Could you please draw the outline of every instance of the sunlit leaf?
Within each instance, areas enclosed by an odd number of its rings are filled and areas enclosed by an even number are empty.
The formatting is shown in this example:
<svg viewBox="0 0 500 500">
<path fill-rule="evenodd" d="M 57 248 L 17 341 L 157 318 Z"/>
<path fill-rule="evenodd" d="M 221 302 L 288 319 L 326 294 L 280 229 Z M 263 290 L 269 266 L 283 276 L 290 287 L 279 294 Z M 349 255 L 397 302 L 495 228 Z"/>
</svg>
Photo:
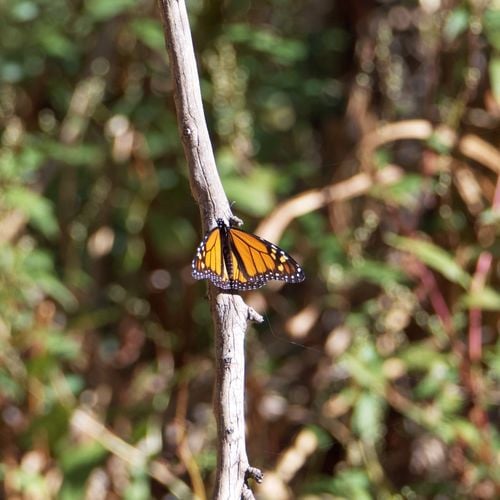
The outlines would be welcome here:
<svg viewBox="0 0 500 500">
<path fill-rule="evenodd" d="M 469 285 L 471 279 L 470 275 L 459 266 L 450 254 L 443 249 L 430 242 L 414 238 L 409 238 L 397 236 L 392 233 L 386 236 L 386 242 L 390 245 L 400 250 L 410 253 L 415 256 L 421 261 L 451 281 L 465 288 Z"/>
<path fill-rule="evenodd" d="M 500 222 L 500 212 L 497 210 L 490 208 L 488 208 L 481 212 L 479 216 L 479 220 L 481 224 L 488 225 L 499 224 Z"/>
<path fill-rule="evenodd" d="M 414 394 L 416 398 L 428 399 L 436 396 L 442 389 L 446 381 L 448 376 L 446 372 L 447 367 L 445 365 L 436 363 L 423 378 L 420 379 L 414 390 Z"/>
<path fill-rule="evenodd" d="M 40 11 L 39 6 L 34 2 L 25 0 L 27 1 L 21 1 L 14 3 L 11 10 L 11 14 L 17 21 L 26 22 L 31 21 L 39 15 Z"/>
<path fill-rule="evenodd" d="M 458 414 L 464 406 L 465 395 L 458 385 L 453 383 L 448 382 L 444 384 L 436 399 L 436 401 L 440 408 L 442 412 L 448 415 L 453 414 Z"/>
<path fill-rule="evenodd" d="M 459 440 L 465 442 L 474 447 L 478 445 L 482 440 L 480 431 L 478 427 L 469 421 L 459 417 L 449 418 L 442 421 L 440 425 L 436 430 L 437 434 L 441 436 L 444 441 L 450 443 L 456 440 Z"/>
<path fill-rule="evenodd" d="M 444 27 L 444 32 L 445 38 L 449 41 L 453 41 L 459 36 L 467 29 L 469 22 L 469 13 L 466 9 L 462 8 L 454 8 L 450 13 L 446 20 Z"/>
<path fill-rule="evenodd" d="M 132 28 L 139 40 L 147 46 L 154 50 L 165 50 L 165 39 L 162 26 L 159 20 L 155 20 L 147 18 L 141 19 L 134 19 L 131 25 Z"/>
<path fill-rule="evenodd" d="M 58 280 L 52 276 L 48 275 L 40 275 L 38 281 L 38 283 L 44 292 L 48 294 L 60 304 L 68 311 L 74 311 L 78 304 L 78 303 L 72 293 Z"/>
<path fill-rule="evenodd" d="M 58 358 L 67 359 L 73 359 L 77 357 L 81 346 L 71 337 L 62 333 L 61 331 L 57 331 L 48 331 L 44 333 L 45 339 L 45 344 L 49 352 Z"/>
<path fill-rule="evenodd" d="M 125 491 L 124 500 L 147 500 L 151 498 L 149 479 L 145 471 L 138 471 L 137 468 L 134 472 L 131 482 L 128 485 Z"/>
<path fill-rule="evenodd" d="M 29 218 L 33 225 L 45 235 L 49 237 L 57 234 L 59 229 L 54 213 L 52 203 L 47 199 L 43 197 L 39 194 L 27 188 L 21 187 L 12 187 L 5 192 L 4 201 L 8 208 L 18 210 L 22 212 Z"/>
<path fill-rule="evenodd" d="M 227 176 L 223 181 L 228 198 L 232 201 L 237 209 L 258 216 L 262 216 L 269 212 L 275 203 L 274 186 L 276 179 L 275 174 L 270 170 L 262 168 L 255 168 L 248 176 Z"/>
<path fill-rule="evenodd" d="M 434 347 L 430 343 L 420 342 L 418 343 L 414 343 L 404 348 L 399 354 L 399 358 L 404 361 L 405 364 L 409 370 L 426 370 L 437 363 L 446 361 L 446 355 L 445 355 Z"/>
<path fill-rule="evenodd" d="M 352 422 L 353 430 L 360 436 L 362 440 L 372 443 L 376 442 L 380 437 L 382 433 L 382 425 L 384 402 L 381 397 L 373 393 L 366 392 L 361 395 L 355 404 L 352 417 Z"/>
<path fill-rule="evenodd" d="M 485 310 L 496 311 L 500 310 L 500 293 L 489 287 L 485 287 L 478 291 L 472 291 L 467 294 L 463 296 L 462 301 L 465 307 Z"/>
<path fill-rule="evenodd" d="M 48 495 L 48 489 L 46 479 L 43 474 L 40 473 L 35 470 L 30 470 L 19 468 L 12 471 L 10 479 L 14 485 L 25 493 L 26 497 L 31 497 L 35 495 Z"/>
</svg>

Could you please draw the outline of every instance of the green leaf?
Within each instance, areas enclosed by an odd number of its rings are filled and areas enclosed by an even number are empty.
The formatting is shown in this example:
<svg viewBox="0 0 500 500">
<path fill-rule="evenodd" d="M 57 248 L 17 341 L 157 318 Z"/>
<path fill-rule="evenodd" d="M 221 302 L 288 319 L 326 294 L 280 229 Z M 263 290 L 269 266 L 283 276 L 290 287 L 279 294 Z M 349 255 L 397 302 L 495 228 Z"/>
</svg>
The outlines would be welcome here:
<svg viewBox="0 0 500 500">
<path fill-rule="evenodd" d="M 458 414 L 463 407 L 464 403 L 464 396 L 462 392 L 457 385 L 449 382 L 447 382 L 443 387 L 436 399 L 436 402 L 441 411 L 445 414 L 449 415 L 453 415 Z"/>
<path fill-rule="evenodd" d="M 370 190 L 370 194 L 385 201 L 391 202 L 399 206 L 406 207 L 411 209 L 417 207 L 424 184 L 422 176 L 414 174 L 407 174 L 400 181 L 388 186 L 375 186 Z"/>
<path fill-rule="evenodd" d="M 46 236 L 49 237 L 56 235 L 59 230 L 57 222 L 55 218 L 52 203 L 41 195 L 27 188 L 19 187 L 9 188 L 5 194 L 4 202 L 8 208 L 20 210 L 29 218 L 31 223 Z"/>
<path fill-rule="evenodd" d="M 165 51 L 165 40 L 163 30 L 160 22 L 156 20 L 148 18 L 143 18 L 141 19 L 136 19 L 131 22 L 131 27 L 138 39 L 145 45 L 154 50 L 158 50 Z"/>
<path fill-rule="evenodd" d="M 270 169 L 256 167 L 248 176 L 228 176 L 223 179 L 224 186 L 229 199 L 234 202 L 239 211 L 243 211 L 255 216 L 262 216 L 266 214 L 271 210 L 275 203 L 274 186 L 276 182 L 277 178 L 274 172 Z"/>
<path fill-rule="evenodd" d="M 475 448 L 483 441 L 483 437 L 480 431 L 476 425 L 469 421 L 464 419 L 458 418 L 453 422 L 457 435 L 457 439 L 462 440 L 469 444 Z"/>
<path fill-rule="evenodd" d="M 29 469 L 25 470 L 21 468 L 17 468 L 12 473 L 11 481 L 24 493 L 23 497 L 31 498 L 34 496 L 40 496 L 46 499 L 49 495 L 49 490 L 45 476 L 35 471 Z"/>
<path fill-rule="evenodd" d="M 397 282 L 404 282 L 406 277 L 402 271 L 394 266 L 378 261 L 372 260 L 360 259 L 359 263 L 353 267 L 352 274 L 360 279 L 364 279 L 380 286 L 383 287 L 392 285 Z"/>
<path fill-rule="evenodd" d="M 44 292 L 58 302 L 67 311 L 73 311 L 77 308 L 78 302 L 72 293 L 58 280 L 52 274 L 44 274 L 38 277 L 37 283 Z"/>
<path fill-rule="evenodd" d="M 479 222 L 483 225 L 499 225 L 500 223 L 500 213 L 499 211 L 492 208 L 488 208 L 486 209 L 480 213 L 479 218 Z"/>
<path fill-rule="evenodd" d="M 118 15 L 138 3 L 134 0 L 85 0 L 85 8 L 90 15 L 96 19 L 102 21 Z"/>
<path fill-rule="evenodd" d="M 44 332 L 45 344 L 47 351 L 58 358 L 67 359 L 75 359 L 78 355 L 80 351 L 80 344 L 68 335 L 60 331 L 53 330 L 51 331 Z"/>
<path fill-rule="evenodd" d="M 453 41 L 462 34 L 464 33 L 468 26 L 469 22 L 469 13 L 466 9 L 462 8 L 455 8 L 450 14 L 446 20 L 443 31 L 445 39 L 449 42 Z"/>
<path fill-rule="evenodd" d="M 485 310 L 496 311 L 500 310 L 500 293 L 497 292 L 490 287 L 486 287 L 481 290 L 472 292 L 471 292 L 463 296 L 462 301 L 464 306 L 471 309 L 480 309 Z"/>
<path fill-rule="evenodd" d="M 352 418 L 352 426 L 354 431 L 360 436 L 362 440 L 369 442 L 374 443 L 379 439 L 382 433 L 382 425 L 384 402 L 381 397 L 373 393 L 366 392 L 359 397 L 354 407 Z"/>
<path fill-rule="evenodd" d="M 42 164 L 46 158 L 46 155 L 41 151 L 39 147 L 33 147 L 27 143 L 23 148 L 23 149 L 15 153 L 13 151 L 5 150 L 0 154 L 0 178 L 10 180 L 14 182 L 18 182 L 23 180 L 32 181 L 36 171 Z"/>
<path fill-rule="evenodd" d="M 308 482 L 307 491 L 313 493 L 331 493 L 337 496 L 335 498 L 344 499 L 371 500 L 373 497 L 370 491 L 370 482 L 365 470 L 348 468 L 340 471 L 333 478 L 330 476 L 322 476 Z"/>
<path fill-rule="evenodd" d="M 69 420 L 71 412 L 70 408 L 58 401 L 58 397 L 50 384 L 45 383 L 41 395 L 43 399 L 44 411 L 31 422 L 30 433 L 33 437 L 43 433 L 48 441 L 55 444 L 66 438 L 69 425 Z M 46 370 L 42 376 L 49 377 L 49 374 Z"/>
<path fill-rule="evenodd" d="M 498 1 L 495 6 L 493 2 L 491 8 L 485 10 L 483 18 L 483 22 L 484 32 L 489 43 L 498 51 L 500 51 L 500 10 L 498 7 Z"/>
<path fill-rule="evenodd" d="M 471 279 L 470 275 L 459 266 L 448 252 L 430 242 L 414 238 L 409 238 L 397 236 L 393 234 L 388 234 L 385 239 L 388 244 L 402 251 L 408 252 L 416 257 L 422 262 L 442 275 L 452 282 L 460 285 L 465 288 L 469 286 Z"/>
<path fill-rule="evenodd" d="M 96 466 L 103 462 L 108 453 L 100 444 L 94 441 L 80 444 L 70 443 L 61 441 L 59 448 L 59 464 L 63 471 L 64 482 L 57 496 L 62 500 L 71 500 L 85 497 L 85 480 Z"/>
<path fill-rule="evenodd" d="M 448 380 L 449 375 L 448 370 L 448 366 L 444 363 L 440 363 L 438 362 L 431 367 L 426 376 L 420 379 L 414 390 L 414 395 L 418 398 L 428 399 L 436 396 Z"/>
<path fill-rule="evenodd" d="M 103 458 L 107 455 L 107 451 L 98 443 L 94 441 L 91 441 L 72 448 L 71 454 L 65 446 L 61 446 L 60 453 L 60 465 L 65 473 L 70 473 L 78 469 L 85 468 L 91 468 L 102 461 Z"/>
<path fill-rule="evenodd" d="M 497 341 L 497 344 L 494 346 L 485 348 L 485 353 L 484 358 L 489 369 L 490 373 L 490 376 L 493 380 L 493 377 L 500 378 L 500 341 Z"/>
<path fill-rule="evenodd" d="M 474 425 L 470 422 L 464 419 L 458 418 L 453 419 L 442 420 L 435 430 L 438 435 L 447 443 L 451 443 L 458 440 L 466 442 L 475 448 L 482 440 L 480 431 L 477 426 Z"/>
<path fill-rule="evenodd" d="M 42 29 L 40 29 L 37 35 L 37 41 L 48 55 L 65 59 L 76 57 L 76 47 L 72 41 L 61 33 L 60 33 L 51 26 L 46 26 Z"/>
<path fill-rule="evenodd" d="M 454 145 L 445 135 L 433 132 L 427 141 L 426 140 L 426 145 L 438 153 L 442 155 L 449 155 Z"/>
<path fill-rule="evenodd" d="M 18 4 L 14 3 L 10 12 L 12 17 L 17 21 L 22 22 L 28 22 L 33 20 L 38 16 L 40 12 L 40 8 L 35 2 L 27 1 L 18 1 Z"/>
<path fill-rule="evenodd" d="M 408 370 L 428 370 L 437 363 L 441 363 L 446 361 L 445 355 L 438 351 L 429 344 L 422 342 L 416 343 L 410 345 L 400 352 L 399 357 L 405 364 Z"/>
<path fill-rule="evenodd" d="M 4 397 L 11 399 L 15 401 L 21 400 L 24 393 L 24 388 L 14 379 L 12 375 L 4 370 L 4 368 L 0 368 L 0 383 Z"/>
<path fill-rule="evenodd" d="M 151 493 L 149 481 L 149 478 L 146 472 L 141 470 L 134 470 L 132 476 L 131 480 L 124 492 L 124 500 L 147 500 L 151 498 Z"/>
<path fill-rule="evenodd" d="M 232 42 L 244 43 L 258 51 L 269 55 L 282 64 L 291 64 L 304 59 L 307 54 L 306 44 L 302 40 L 298 40 L 283 38 L 269 30 L 263 29 L 259 29 L 256 25 L 234 24 L 227 29 L 227 35 Z"/>
<path fill-rule="evenodd" d="M 385 383 L 385 379 L 383 374 L 382 367 L 378 362 L 371 362 L 366 360 L 363 355 L 359 355 L 355 356 L 351 354 L 344 354 L 342 358 L 342 363 L 348 370 L 351 375 L 361 386 L 380 394 L 384 391 Z"/>
<path fill-rule="evenodd" d="M 72 166 L 80 166 L 99 165 L 103 163 L 105 156 L 105 154 L 100 147 L 94 144 L 78 144 L 70 145 L 59 143 L 60 142 L 46 140 L 43 144 L 48 155 L 55 160 L 60 161 Z"/>
<path fill-rule="evenodd" d="M 491 86 L 493 94 L 497 101 L 500 102 L 500 55 L 496 55 L 491 58 L 489 63 L 489 67 L 488 67 Z"/>
<path fill-rule="evenodd" d="M 0 59 L 0 81 L 11 83 L 16 83 L 20 81 L 25 75 L 24 69 L 22 65 L 16 62 L 2 61 Z"/>
</svg>

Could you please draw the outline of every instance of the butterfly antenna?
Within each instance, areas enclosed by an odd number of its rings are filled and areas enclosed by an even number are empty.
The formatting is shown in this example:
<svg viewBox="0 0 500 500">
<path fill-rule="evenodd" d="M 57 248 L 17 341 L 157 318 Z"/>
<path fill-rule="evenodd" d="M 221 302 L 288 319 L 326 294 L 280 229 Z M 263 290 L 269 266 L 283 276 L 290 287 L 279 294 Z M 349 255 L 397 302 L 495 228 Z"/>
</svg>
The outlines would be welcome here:
<svg viewBox="0 0 500 500">
<path fill-rule="evenodd" d="M 264 313 L 264 316 L 269 326 L 269 329 L 273 337 L 274 337 L 280 341 L 283 342 L 315 352 L 322 354 L 323 352 L 322 350 L 314 347 L 308 346 L 299 342 L 291 340 L 288 338 L 284 338 L 276 334 L 266 313 Z"/>
</svg>

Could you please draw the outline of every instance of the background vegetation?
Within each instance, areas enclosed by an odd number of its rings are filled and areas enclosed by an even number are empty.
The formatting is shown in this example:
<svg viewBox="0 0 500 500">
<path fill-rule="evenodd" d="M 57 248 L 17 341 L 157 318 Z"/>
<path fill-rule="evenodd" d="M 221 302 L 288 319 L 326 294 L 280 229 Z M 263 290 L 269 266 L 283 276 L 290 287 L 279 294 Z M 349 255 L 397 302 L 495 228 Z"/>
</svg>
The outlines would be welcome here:
<svg viewBox="0 0 500 500">
<path fill-rule="evenodd" d="M 246 297 L 267 319 L 248 333 L 247 393 L 249 458 L 267 474 L 260 498 L 498 498 L 500 442 L 499 242 L 500 6 L 497 0 L 319 1 L 273 0 L 189 1 L 206 111 L 224 187 L 250 231 L 279 205 L 293 196 L 342 182 L 337 199 L 292 221 L 279 243 L 302 261 L 308 280 L 282 288 L 268 286 Z M 172 103 L 170 74 L 158 13 L 152 0 L 6 0 L 0 3 L 0 440 L 3 498 L 72 499 L 204 497 L 211 488 L 215 459 L 215 426 L 210 404 L 214 373 L 212 328 L 203 284 L 192 281 L 189 264 L 201 235 L 198 211 L 191 196 Z M 389 183 L 376 180 L 389 169 L 397 174 Z"/>
</svg>

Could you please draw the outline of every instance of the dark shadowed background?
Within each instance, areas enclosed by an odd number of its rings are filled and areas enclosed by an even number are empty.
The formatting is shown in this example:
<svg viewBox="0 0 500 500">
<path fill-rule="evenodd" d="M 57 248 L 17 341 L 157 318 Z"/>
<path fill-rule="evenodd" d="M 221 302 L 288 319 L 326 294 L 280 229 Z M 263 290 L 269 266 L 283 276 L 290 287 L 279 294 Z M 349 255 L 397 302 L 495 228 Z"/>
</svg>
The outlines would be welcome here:
<svg viewBox="0 0 500 500">
<path fill-rule="evenodd" d="M 308 278 L 301 285 L 267 286 L 245 297 L 267 320 L 249 331 L 247 342 L 248 458 L 267 475 L 258 492 L 263 499 L 345 499 L 498 498 L 500 442 L 499 242 L 500 214 L 500 6 L 498 0 L 440 0 L 400 1 L 194 0 L 188 2 L 207 118 L 223 183 L 234 210 L 252 232 L 264 218 L 268 232 L 300 261 Z M 190 264 L 201 235 L 199 213 L 191 195 L 174 112 L 171 78 L 159 15 L 153 0 L 6 0 L 0 3 L 0 468 L 4 499 L 92 499 L 205 498 L 211 491 L 215 461 L 215 425 L 211 407 L 214 372 L 212 327 L 204 283 L 192 280 Z"/>
</svg>

